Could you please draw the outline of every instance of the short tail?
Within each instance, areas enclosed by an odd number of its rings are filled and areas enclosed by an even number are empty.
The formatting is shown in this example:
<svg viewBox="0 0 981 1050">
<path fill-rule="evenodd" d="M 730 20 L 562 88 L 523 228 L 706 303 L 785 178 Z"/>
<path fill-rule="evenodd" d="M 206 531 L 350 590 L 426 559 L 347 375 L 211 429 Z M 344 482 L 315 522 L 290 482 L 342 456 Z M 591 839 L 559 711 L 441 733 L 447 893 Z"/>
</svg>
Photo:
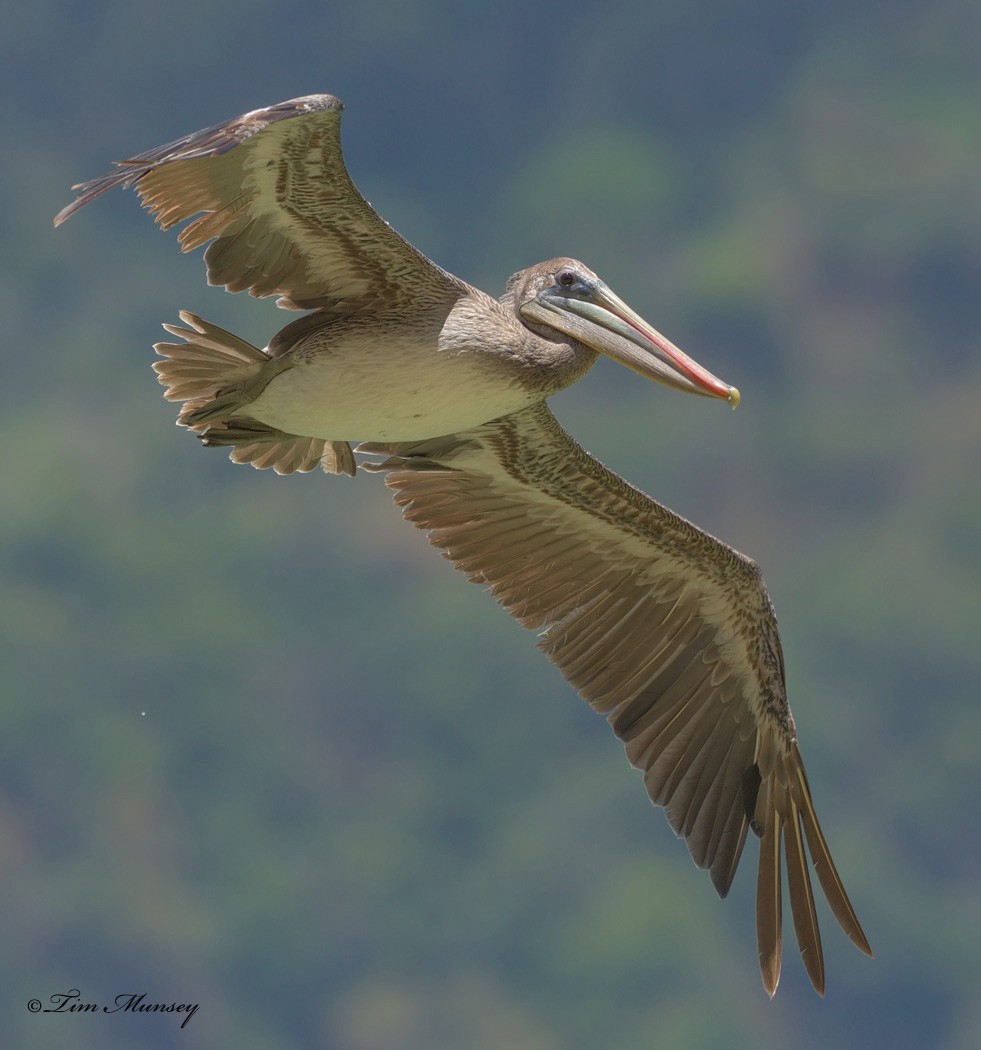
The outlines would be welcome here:
<svg viewBox="0 0 981 1050">
<path fill-rule="evenodd" d="M 238 391 L 248 380 L 256 377 L 271 359 L 266 353 L 251 344 L 187 311 L 182 311 L 179 316 L 187 328 L 164 323 L 165 331 L 185 341 L 181 343 L 156 343 L 153 349 L 164 359 L 153 365 L 160 383 L 166 387 L 165 396 L 167 400 L 184 402 L 178 420 L 179 424 L 200 432 L 212 418 L 220 418 L 224 407 L 215 402 L 224 402 L 231 391 Z"/>
<path fill-rule="evenodd" d="M 349 443 L 293 435 L 269 428 L 247 416 L 248 396 L 243 394 L 250 381 L 259 376 L 273 358 L 257 347 L 187 311 L 182 311 L 179 316 L 186 327 L 168 324 L 162 326 L 170 334 L 178 337 L 184 342 L 155 344 L 154 349 L 162 359 L 153 365 L 168 400 L 184 402 L 176 423 L 195 432 L 206 445 L 231 447 L 230 457 L 234 462 L 249 463 L 258 468 L 271 468 L 280 474 L 310 471 L 320 465 L 327 473 L 344 473 L 354 476 L 357 467 Z"/>
</svg>

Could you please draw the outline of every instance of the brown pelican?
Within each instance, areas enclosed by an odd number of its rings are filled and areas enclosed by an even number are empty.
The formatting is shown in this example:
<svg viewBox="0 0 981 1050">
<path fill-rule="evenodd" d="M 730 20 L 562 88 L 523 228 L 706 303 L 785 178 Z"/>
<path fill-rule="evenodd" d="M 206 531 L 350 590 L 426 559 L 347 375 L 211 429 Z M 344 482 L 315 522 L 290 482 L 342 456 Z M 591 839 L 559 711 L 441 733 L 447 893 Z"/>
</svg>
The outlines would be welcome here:
<svg viewBox="0 0 981 1050">
<path fill-rule="evenodd" d="M 352 439 L 361 453 L 385 457 L 364 467 L 383 472 L 404 515 L 474 581 L 483 583 L 522 625 L 541 632 L 539 646 L 585 700 L 606 716 L 647 788 L 723 897 L 730 888 L 749 827 L 761 839 L 757 894 L 758 949 L 764 987 L 773 996 L 781 973 L 782 841 L 792 915 L 805 968 L 817 992 L 825 991 L 824 965 L 807 853 L 838 923 L 863 953 L 872 954 L 818 824 L 786 695 L 783 657 L 774 614 L 758 565 L 627 484 L 571 440 L 546 406 L 546 398 L 583 377 L 600 353 L 677 390 L 738 403 L 739 395 L 658 333 L 578 260 L 556 258 L 514 274 L 499 302 L 441 269 L 399 236 L 364 200 L 346 172 L 340 144 L 341 101 L 317 94 L 255 111 L 122 161 L 109 174 L 74 187 L 80 195 L 55 218 L 56 225 L 113 186 L 134 187 L 163 229 L 193 218 L 178 237 L 185 252 L 204 244 L 209 283 L 261 297 L 277 295 L 279 307 L 308 312 L 282 329 L 263 350 L 185 311 L 182 326 L 163 326 L 181 342 L 158 344 L 156 370 L 170 400 L 184 402 L 178 420 L 210 446 L 230 446 L 232 460 L 285 473 L 314 469 L 355 474 Z"/>
</svg>

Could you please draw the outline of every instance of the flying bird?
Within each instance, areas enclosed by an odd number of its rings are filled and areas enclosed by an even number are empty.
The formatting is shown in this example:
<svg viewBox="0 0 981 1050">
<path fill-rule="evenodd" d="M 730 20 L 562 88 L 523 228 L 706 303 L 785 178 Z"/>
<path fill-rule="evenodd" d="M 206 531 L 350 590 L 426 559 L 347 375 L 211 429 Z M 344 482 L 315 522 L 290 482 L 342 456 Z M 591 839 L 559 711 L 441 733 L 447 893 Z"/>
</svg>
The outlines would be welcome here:
<svg viewBox="0 0 981 1050">
<path fill-rule="evenodd" d="M 723 898 L 729 890 L 750 828 L 761 841 L 756 900 L 759 960 L 765 991 L 773 996 L 781 971 L 782 856 L 797 941 L 811 983 L 823 995 L 825 970 L 808 857 L 843 932 L 867 955 L 871 950 L 832 859 L 813 806 L 785 688 L 784 662 L 774 612 L 757 564 L 659 504 L 602 465 L 565 432 L 546 405 L 547 398 L 582 378 L 601 354 L 676 390 L 738 404 L 739 395 L 655 330 L 580 261 L 554 258 L 514 274 L 499 301 L 443 270 L 397 234 L 362 197 L 347 173 L 340 144 L 341 101 L 331 95 L 311 95 L 254 111 L 121 161 L 108 174 L 73 187 L 80 195 L 54 218 L 56 226 L 113 186 L 132 187 L 163 229 L 191 219 L 178 236 L 184 252 L 203 245 L 209 283 L 260 297 L 276 295 L 278 306 L 303 313 L 260 348 L 186 311 L 164 329 L 178 341 L 158 343 L 156 369 L 167 399 L 183 403 L 177 420 L 209 446 L 229 447 L 231 460 L 286 474 L 322 467 L 328 473 L 357 473 L 354 450 L 374 458 L 361 468 L 383 472 L 405 517 L 473 581 L 484 584 L 521 624 L 540 633 L 539 647 L 592 707 L 605 714 L 650 794 Z"/>
</svg>

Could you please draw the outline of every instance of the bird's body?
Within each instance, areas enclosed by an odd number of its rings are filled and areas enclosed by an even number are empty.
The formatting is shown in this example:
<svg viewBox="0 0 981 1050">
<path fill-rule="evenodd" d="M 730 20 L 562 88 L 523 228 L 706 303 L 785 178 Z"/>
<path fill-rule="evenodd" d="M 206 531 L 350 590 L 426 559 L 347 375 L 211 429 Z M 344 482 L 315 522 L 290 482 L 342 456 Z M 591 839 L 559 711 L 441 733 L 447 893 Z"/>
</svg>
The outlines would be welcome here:
<svg viewBox="0 0 981 1050">
<path fill-rule="evenodd" d="M 344 167 L 339 135 L 341 104 L 332 96 L 310 96 L 256 111 L 140 155 L 81 188 L 58 222 L 114 185 L 134 186 L 163 227 L 193 218 L 180 235 L 184 250 L 211 242 L 205 254 L 211 283 L 279 298 L 279 306 L 310 312 L 283 328 L 263 350 L 187 312 L 166 329 L 181 342 L 158 344 L 158 372 L 169 399 L 184 402 L 178 420 L 209 444 L 230 447 L 233 460 L 288 473 L 321 465 L 329 472 L 355 474 L 353 440 L 394 490 L 404 515 L 472 579 L 485 585 L 523 625 L 541 631 L 540 647 L 591 706 L 606 714 L 655 801 L 723 896 L 728 892 L 750 827 L 761 839 L 756 920 L 764 985 L 772 996 L 780 975 L 783 842 L 795 929 L 809 977 L 823 993 L 824 966 L 807 858 L 808 851 L 834 914 L 856 946 L 870 950 L 835 868 L 814 812 L 786 696 L 783 658 L 772 607 L 756 564 L 663 507 L 602 466 L 563 431 L 544 401 L 583 376 L 601 353 L 672 388 L 738 403 L 739 395 L 661 336 L 576 259 L 556 258 L 515 274 L 498 301 L 434 265 L 383 222 L 356 190 Z"/>
<path fill-rule="evenodd" d="M 542 398 L 543 386 L 550 394 L 571 384 L 596 358 L 561 343 L 562 353 L 541 361 L 506 353 L 519 337 L 527 344 L 535 339 L 496 302 L 474 288 L 452 302 L 407 320 L 405 310 L 332 318 L 293 341 L 285 353 L 293 367 L 278 372 L 248 406 L 247 415 L 279 430 L 295 434 L 378 441 L 414 441 L 435 435 L 458 432 L 521 409 Z M 470 321 L 477 308 L 495 320 L 494 338 L 475 331 Z"/>
</svg>

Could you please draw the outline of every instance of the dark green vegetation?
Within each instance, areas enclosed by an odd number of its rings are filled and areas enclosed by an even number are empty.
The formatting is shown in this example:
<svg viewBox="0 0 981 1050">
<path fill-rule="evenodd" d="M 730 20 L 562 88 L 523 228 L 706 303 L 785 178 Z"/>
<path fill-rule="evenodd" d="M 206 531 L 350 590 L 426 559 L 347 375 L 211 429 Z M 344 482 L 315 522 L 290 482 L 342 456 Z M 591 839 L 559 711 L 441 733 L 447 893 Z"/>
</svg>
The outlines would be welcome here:
<svg viewBox="0 0 981 1050">
<path fill-rule="evenodd" d="M 416 3 L 323 3 L 81 4 L 49 0 L 4 15 L 2 228 L 2 724 L 0 760 L 1 1042 L 11 1047 L 405 1050 L 808 1047 L 963 1048 L 981 1043 L 980 817 L 981 437 L 978 5 L 959 0 L 929 4 L 695 2 L 548 5 Z M 829 996 L 814 998 L 789 940 L 782 986 L 771 1004 L 759 984 L 753 935 L 754 843 L 725 904 L 649 804 L 613 737 L 489 599 L 452 572 L 398 516 L 378 478 L 278 478 L 233 465 L 177 430 L 149 367 L 160 324 L 187 307 L 260 343 L 286 315 L 205 287 L 200 257 L 186 258 L 139 213 L 134 194 L 104 199 L 55 234 L 50 218 L 69 198 L 68 183 L 99 174 L 109 161 L 259 105 L 318 90 L 345 99 L 348 166 L 366 194 L 399 230 L 448 268 L 494 292 L 514 269 L 560 253 L 581 257 L 666 334 L 744 393 L 737 413 L 602 366 L 553 406 L 567 428 L 613 469 L 762 562 L 781 619 L 794 707 L 821 821 L 878 958 L 863 959 L 823 912 Z M 133 993 L 201 1003 L 184 1032 L 173 1015 L 31 1016 L 25 1003 L 75 987 L 87 1002 Z"/>
</svg>

